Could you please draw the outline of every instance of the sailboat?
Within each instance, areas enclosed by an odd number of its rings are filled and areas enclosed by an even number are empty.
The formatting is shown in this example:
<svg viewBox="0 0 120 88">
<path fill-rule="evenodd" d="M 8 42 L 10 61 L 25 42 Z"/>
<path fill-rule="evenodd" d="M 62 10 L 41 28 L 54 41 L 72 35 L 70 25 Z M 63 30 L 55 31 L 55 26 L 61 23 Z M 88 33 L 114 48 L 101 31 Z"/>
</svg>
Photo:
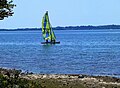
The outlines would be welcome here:
<svg viewBox="0 0 120 88">
<path fill-rule="evenodd" d="M 56 41 L 56 37 L 51 25 L 49 19 L 48 12 L 47 10 L 42 19 L 42 34 L 43 38 L 45 41 L 46 42 L 41 42 L 41 44 L 60 44 L 59 40 L 57 43 Z"/>
</svg>

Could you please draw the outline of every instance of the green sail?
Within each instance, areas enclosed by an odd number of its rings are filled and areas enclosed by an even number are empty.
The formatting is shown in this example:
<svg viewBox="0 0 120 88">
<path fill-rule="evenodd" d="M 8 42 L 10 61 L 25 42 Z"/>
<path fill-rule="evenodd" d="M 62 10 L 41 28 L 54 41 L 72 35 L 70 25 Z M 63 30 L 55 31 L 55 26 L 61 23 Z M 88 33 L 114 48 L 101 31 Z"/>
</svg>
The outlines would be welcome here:
<svg viewBox="0 0 120 88">
<path fill-rule="evenodd" d="M 55 34 L 54 33 L 52 29 L 52 27 L 49 20 L 48 11 L 46 11 L 46 12 L 42 19 L 42 33 L 44 40 L 50 40 L 51 41 L 56 40 Z"/>
<path fill-rule="evenodd" d="M 51 30 L 51 40 L 56 40 L 56 37 L 53 30 Z"/>
</svg>

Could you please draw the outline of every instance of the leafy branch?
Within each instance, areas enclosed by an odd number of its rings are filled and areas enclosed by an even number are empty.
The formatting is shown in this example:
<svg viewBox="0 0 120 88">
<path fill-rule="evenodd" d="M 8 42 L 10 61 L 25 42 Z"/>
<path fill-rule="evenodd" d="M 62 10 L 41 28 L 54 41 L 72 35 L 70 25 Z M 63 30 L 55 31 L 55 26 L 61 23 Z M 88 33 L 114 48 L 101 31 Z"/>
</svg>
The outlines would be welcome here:
<svg viewBox="0 0 120 88">
<path fill-rule="evenodd" d="M 0 20 L 3 20 L 5 17 L 12 16 L 14 13 L 12 9 L 17 5 L 13 4 L 12 5 L 13 1 L 12 0 L 10 1 L 4 0 L 0 0 Z"/>
</svg>

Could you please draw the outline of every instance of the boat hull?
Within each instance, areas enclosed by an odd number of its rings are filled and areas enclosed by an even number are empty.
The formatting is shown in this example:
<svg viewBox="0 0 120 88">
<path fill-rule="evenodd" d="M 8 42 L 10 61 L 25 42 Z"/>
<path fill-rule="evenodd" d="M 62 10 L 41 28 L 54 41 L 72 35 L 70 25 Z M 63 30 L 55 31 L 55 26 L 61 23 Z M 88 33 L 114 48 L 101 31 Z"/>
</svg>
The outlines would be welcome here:
<svg viewBox="0 0 120 88">
<path fill-rule="evenodd" d="M 41 42 L 41 44 L 60 44 L 59 40 L 58 42 Z"/>
</svg>

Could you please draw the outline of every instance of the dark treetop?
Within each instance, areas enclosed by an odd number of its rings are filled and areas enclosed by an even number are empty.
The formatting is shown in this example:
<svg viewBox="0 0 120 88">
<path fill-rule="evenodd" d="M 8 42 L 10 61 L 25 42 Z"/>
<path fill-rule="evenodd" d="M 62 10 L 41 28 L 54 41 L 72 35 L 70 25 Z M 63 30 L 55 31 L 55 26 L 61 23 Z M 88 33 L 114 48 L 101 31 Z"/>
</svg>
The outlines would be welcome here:
<svg viewBox="0 0 120 88">
<path fill-rule="evenodd" d="M 10 0 L 12 1 L 2 0 L 0 0 L 0 20 L 2 20 L 6 17 L 14 15 L 13 14 L 13 10 L 12 10 L 14 6 L 17 6 L 11 3 L 14 1 Z"/>
</svg>

